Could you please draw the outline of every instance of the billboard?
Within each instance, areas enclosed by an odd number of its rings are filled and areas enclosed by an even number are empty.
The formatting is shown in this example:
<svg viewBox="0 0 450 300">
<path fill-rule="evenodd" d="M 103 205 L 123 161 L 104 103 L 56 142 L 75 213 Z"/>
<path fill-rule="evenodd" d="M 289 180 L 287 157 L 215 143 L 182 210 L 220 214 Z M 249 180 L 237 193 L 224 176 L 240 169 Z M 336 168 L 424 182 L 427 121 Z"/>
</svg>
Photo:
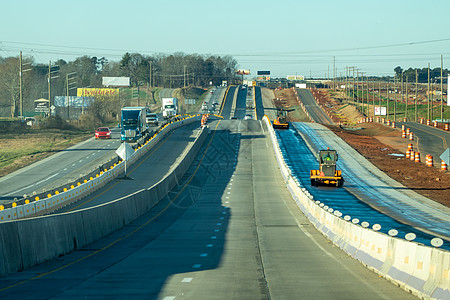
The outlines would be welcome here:
<svg viewBox="0 0 450 300">
<path fill-rule="evenodd" d="M 107 88 L 78 88 L 77 91 L 77 96 L 79 97 L 86 96 L 90 97 L 101 96 L 114 96 L 119 95 L 119 89 Z"/>
<path fill-rule="evenodd" d="M 55 100 L 54 105 L 56 107 L 65 107 L 69 104 L 70 107 L 80 107 L 78 108 L 85 107 L 89 107 L 90 104 L 94 102 L 94 98 L 92 97 L 85 97 L 69 96 L 69 102 L 68 104 L 67 97 L 68 96 L 55 96 Z"/>
<path fill-rule="evenodd" d="M 270 71 L 257 71 L 257 75 L 270 75 Z"/>
<path fill-rule="evenodd" d="M 262 81 L 266 80 L 269 81 L 270 81 L 270 76 L 259 76 L 258 75 L 257 80 Z"/>
<path fill-rule="evenodd" d="M 236 71 L 236 74 L 241 75 L 250 75 L 250 70 L 248 70 L 240 69 Z"/>
<path fill-rule="evenodd" d="M 50 110 L 50 101 L 46 99 L 39 99 L 34 101 L 35 112 L 44 112 L 48 113 Z"/>
<path fill-rule="evenodd" d="M 130 77 L 102 77 L 102 85 L 107 87 L 112 86 L 119 87 L 126 87 L 130 86 Z"/>
<path fill-rule="evenodd" d="M 288 75 L 287 78 L 287 80 L 304 80 L 304 76 L 294 75 Z"/>
<path fill-rule="evenodd" d="M 386 107 L 379 107 L 375 106 L 375 108 L 374 115 L 381 116 L 385 116 L 387 112 L 386 109 Z"/>
</svg>

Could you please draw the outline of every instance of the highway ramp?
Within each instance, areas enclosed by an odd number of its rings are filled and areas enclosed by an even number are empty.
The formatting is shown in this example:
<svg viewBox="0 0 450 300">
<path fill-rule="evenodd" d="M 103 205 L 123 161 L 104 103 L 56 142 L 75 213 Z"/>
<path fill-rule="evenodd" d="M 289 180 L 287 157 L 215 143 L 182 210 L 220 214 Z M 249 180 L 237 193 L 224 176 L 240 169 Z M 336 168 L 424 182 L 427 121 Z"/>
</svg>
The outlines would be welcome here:
<svg viewBox="0 0 450 300">
<path fill-rule="evenodd" d="M 383 279 L 337 249 L 321 234 L 317 232 L 297 207 L 285 186 L 277 164 L 267 130 L 256 120 L 225 120 L 210 122 L 211 132 L 190 168 L 174 190 L 159 205 L 130 225 L 89 246 L 49 262 L 3 278 L 0 282 L 0 297 L 5 299 L 15 297 L 23 299 L 46 298 L 123 298 L 128 297 L 158 299 L 340 299 L 417 299 L 411 295 Z"/>
</svg>

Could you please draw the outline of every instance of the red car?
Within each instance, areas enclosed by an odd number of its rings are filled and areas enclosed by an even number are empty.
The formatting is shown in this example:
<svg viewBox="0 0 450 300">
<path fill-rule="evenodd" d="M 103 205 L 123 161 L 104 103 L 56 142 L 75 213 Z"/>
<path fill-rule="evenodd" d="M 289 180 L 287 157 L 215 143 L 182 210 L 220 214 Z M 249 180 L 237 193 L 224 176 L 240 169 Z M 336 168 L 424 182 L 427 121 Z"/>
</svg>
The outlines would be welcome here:
<svg viewBox="0 0 450 300">
<path fill-rule="evenodd" d="M 101 138 L 111 138 L 111 132 L 109 128 L 107 127 L 99 127 L 95 132 L 95 137 L 96 139 Z"/>
</svg>

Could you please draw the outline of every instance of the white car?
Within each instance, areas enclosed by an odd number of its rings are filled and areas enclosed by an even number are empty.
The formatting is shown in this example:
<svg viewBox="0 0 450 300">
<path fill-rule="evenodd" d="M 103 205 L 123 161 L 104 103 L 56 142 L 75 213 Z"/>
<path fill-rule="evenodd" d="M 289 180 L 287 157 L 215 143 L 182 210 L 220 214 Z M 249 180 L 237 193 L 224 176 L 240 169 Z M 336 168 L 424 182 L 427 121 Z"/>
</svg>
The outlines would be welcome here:
<svg viewBox="0 0 450 300">
<path fill-rule="evenodd" d="M 253 116 L 249 114 L 247 114 L 246 116 L 245 114 L 244 120 L 249 120 L 253 119 Z"/>
</svg>

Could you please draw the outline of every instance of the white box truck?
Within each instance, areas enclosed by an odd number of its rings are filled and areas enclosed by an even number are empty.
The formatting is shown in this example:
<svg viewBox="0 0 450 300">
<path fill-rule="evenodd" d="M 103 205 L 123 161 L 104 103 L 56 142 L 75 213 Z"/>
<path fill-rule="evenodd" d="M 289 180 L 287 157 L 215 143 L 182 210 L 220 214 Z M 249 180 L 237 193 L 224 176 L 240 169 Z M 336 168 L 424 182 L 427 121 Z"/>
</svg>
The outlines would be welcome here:
<svg viewBox="0 0 450 300">
<path fill-rule="evenodd" d="M 176 98 L 162 98 L 162 106 L 163 118 L 166 119 L 173 117 L 178 114 L 178 99 Z"/>
</svg>

